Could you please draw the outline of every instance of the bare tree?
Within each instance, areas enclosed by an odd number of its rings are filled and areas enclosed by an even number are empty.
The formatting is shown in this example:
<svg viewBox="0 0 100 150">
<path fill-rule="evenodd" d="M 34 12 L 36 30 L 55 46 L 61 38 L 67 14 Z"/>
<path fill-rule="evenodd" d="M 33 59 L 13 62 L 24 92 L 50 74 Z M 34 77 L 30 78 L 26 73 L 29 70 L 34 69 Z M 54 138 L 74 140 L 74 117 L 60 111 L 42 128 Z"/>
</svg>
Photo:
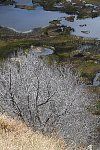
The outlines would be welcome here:
<svg viewBox="0 0 100 150">
<path fill-rule="evenodd" d="M 52 127 L 54 123 L 56 123 L 59 117 L 62 115 L 66 114 L 69 108 L 72 104 L 74 100 L 71 95 L 73 95 L 72 88 L 73 90 L 75 83 L 76 85 L 76 80 L 74 76 L 72 74 L 69 68 L 53 67 L 48 66 L 44 64 L 43 60 L 39 59 L 40 58 L 33 57 L 29 54 L 28 57 L 21 57 L 21 59 L 10 60 L 6 62 L 5 62 L 4 66 L 1 70 L 0 75 L 0 94 L 1 106 L 3 106 L 9 113 L 18 115 L 23 121 L 28 122 L 28 124 L 34 127 L 35 128 L 40 128 L 43 130 L 48 127 Z M 66 98 L 70 100 L 66 102 Z"/>
<path fill-rule="evenodd" d="M 85 107 L 86 107 L 91 103 L 92 95 L 85 91 L 84 86 L 77 83 L 77 76 L 73 74 L 69 65 L 61 66 L 56 66 L 58 65 L 48 66 L 41 58 L 35 57 L 28 53 L 27 57 L 21 56 L 18 58 L 12 58 L 4 63 L 0 68 L 0 112 L 6 112 L 10 115 L 14 117 L 16 116 L 20 118 L 24 122 L 28 125 L 32 127 L 36 130 L 39 129 L 43 131 L 43 132 L 52 131 L 52 129 L 56 128 L 60 129 L 62 136 L 69 141 L 69 140 L 80 141 L 89 141 L 89 137 L 93 135 L 93 131 L 95 127 L 94 124 L 99 124 L 97 120 L 88 114 Z"/>
</svg>

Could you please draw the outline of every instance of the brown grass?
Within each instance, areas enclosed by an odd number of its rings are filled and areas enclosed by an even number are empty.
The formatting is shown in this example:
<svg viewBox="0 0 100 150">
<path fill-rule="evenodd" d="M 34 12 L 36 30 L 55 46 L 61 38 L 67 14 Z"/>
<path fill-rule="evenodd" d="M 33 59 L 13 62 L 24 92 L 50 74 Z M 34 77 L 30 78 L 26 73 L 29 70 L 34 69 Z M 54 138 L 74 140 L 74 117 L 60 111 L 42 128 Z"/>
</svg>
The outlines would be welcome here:
<svg viewBox="0 0 100 150">
<path fill-rule="evenodd" d="M 4 115 L 0 115 L 0 150 L 73 150 L 73 147 L 66 147 L 65 149 L 65 145 L 64 141 L 58 138 L 53 136 L 54 137 L 49 137 L 39 132 L 34 132 L 24 124 L 22 122 L 15 119 L 11 119 L 11 118 Z M 83 148 L 74 148 L 74 150 L 86 150 Z"/>
<path fill-rule="evenodd" d="M 65 150 L 64 142 L 61 140 L 54 137 L 51 138 L 47 136 L 45 136 L 41 133 L 37 132 L 34 132 L 30 129 L 24 124 L 20 121 L 15 120 L 5 116 L 6 115 L 1 115 L 0 118 L 0 150 Z"/>
</svg>

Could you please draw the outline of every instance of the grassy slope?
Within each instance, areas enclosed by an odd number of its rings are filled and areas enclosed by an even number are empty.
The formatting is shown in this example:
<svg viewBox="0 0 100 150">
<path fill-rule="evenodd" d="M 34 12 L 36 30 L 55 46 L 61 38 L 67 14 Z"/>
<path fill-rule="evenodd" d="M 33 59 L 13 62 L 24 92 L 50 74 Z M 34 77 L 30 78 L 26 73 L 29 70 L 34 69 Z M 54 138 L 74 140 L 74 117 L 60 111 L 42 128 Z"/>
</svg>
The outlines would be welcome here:
<svg viewBox="0 0 100 150">
<path fill-rule="evenodd" d="M 66 147 L 65 149 L 65 145 L 64 142 L 60 139 L 53 135 L 52 137 L 48 137 L 47 135 L 43 135 L 42 133 L 38 132 L 34 132 L 30 129 L 24 124 L 20 121 L 13 119 L 10 118 L 4 115 L 0 115 L 0 150 L 74 150 L 86 150 L 86 148 L 80 147 L 76 148 L 70 147 Z"/>
<path fill-rule="evenodd" d="M 49 138 L 48 136 L 44 136 L 44 135 L 38 132 L 34 132 L 27 128 L 22 122 L 14 120 L 5 116 L 0 116 L 0 150 L 65 150 L 64 142 L 62 140 L 52 137 L 54 138 Z"/>
<path fill-rule="evenodd" d="M 60 35 L 56 37 L 52 37 L 38 38 L 30 38 L 30 36 L 27 40 L 27 38 L 23 39 L 25 38 L 21 39 L 14 39 L 10 40 L 10 39 L 6 41 L 7 40 L 0 40 L 0 59 L 2 55 L 2 57 L 6 57 L 10 52 L 15 50 L 14 48 L 18 47 L 22 46 L 20 47 L 26 48 L 33 44 L 35 46 L 42 46 L 44 45 L 57 47 L 61 45 L 62 48 L 64 43 L 64 45 L 66 44 L 70 45 L 74 47 L 75 44 L 82 43 L 91 43 L 91 44 L 95 42 L 95 40 L 83 40 L 80 38 L 79 38 L 72 36 L 68 36 L 70 35 L 66 36 Z"/>
<path fill-rule="evenodd" d="M 100 4 L 100 0 L 85 0 L 87 3 L 92 4 L 90 3 L 95 4 Z"/>
<path fill-rule="evenodd" d="M 47 135 L 43 135 L 42 133 L 38 132 L 34 132 L 24 124 L 22 122 L 15 119 L 11 119 L 11 118 L 4 115 L 0 115 L 0 150 L 74 150 L 86 150 L 86 147 L 75 147 L 69 146 L 65 147 L 65 144 L 63 140 L 58 138 L 57 137 L 57 136 L 48 137 Z"/>
</svg>

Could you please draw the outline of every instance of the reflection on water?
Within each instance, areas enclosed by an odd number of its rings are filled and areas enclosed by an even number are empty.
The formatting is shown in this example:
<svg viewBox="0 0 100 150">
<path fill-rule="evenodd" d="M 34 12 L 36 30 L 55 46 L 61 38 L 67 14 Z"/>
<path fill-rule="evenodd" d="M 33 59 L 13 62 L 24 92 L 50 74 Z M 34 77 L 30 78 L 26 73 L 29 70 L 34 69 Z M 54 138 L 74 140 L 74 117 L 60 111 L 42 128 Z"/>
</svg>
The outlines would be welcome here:
<svg viewBox="0 0 100 150">
<path fill-rule="evenodd" d="M 85 37 L 89 37 L 96 38 L 100 39 L 100 17 L 95 17 L 97 18 L 86 18 L 88 19 L 75 20 L 74 23 L 71 23 L 70 21 L 69 26 L 70 26 L 75 29 L 75 32 L 71 33 L 74 35 Z M 86 26 L 83 25 L 87 24 L 86 25 Z"/>
<path fill-rule="evenodd" d="M 35 47 L 31 46 L 30 53 L 32 53 L 32 55 L 37 56 L 44 56 L 48 55 L 53 54 L 53 50 L 52 50 L 48 48 L 39 47 Z"/>
<path fill-rule="evenodd" d="M 32 5 L 32 0 L 15 0 L 18 4 L 21 4 L 24 5 L 22 4 L 27 5 Z"/>
<path fill-rule="evenodd" d="M 9 27 L 21 32 L 23 32 L 28 31 L 34 29 L 32 28 L 44 27 L 48 25 L 49 25 L 49 21 L 56 19 L 60 19 L 62 20 L 62 24 L 69 26 L 70 26 L 75 29 L 75 32 L 72 32 L 72 34 L 85 37 L 98 38 L 100 39 L 100 28 L 99 30 L 100 24 L 100 17 L 77 20 L 75 16 L 74 22 L 70 22 L 64 19 L 66 18 L 63 18 L 69 16 L 68 14 L 57 12 L 59 11 L 46 11 L 41 7 L 37 7 L 36 10 L 28 10 L 16 8 L 15 9 L 13 4 L 13 6 L 0 6 L 0 25 L 7 27 Z M 32 2 L 27 0 L 23 1 L 21 0 L 17 0 L 18 4 L 32 5 Z"/>
<path fill-rule="evenodd" d="M 53 50 L 46 48 L 44 48 L 43 51 L 37 52 L 39 51 L 35 51 L 31 52 L 34 54 L 32 55 L 39 56 L 44 56 L 48 55 L 53 54 Z"/>
<path fill-rule="evenodd" d="M 14 8 L 14 6 L 0 6 L 0 25 L 7 27 L 13 28 L 17 30 L 17 31 L 21 31 L 22 32 L 30 30 L 34 28 L 43 27 L 49 25 L 49 21 L 55 19 L 59 19 L 60 17 L 64 17 L 65 15 L 65 13 L 55 12 L 49 11 L 45 11 L 41 8 L 43 7 L 37 7 L 37 9 L 35 10 L 29 10 Z"/>
</svg>

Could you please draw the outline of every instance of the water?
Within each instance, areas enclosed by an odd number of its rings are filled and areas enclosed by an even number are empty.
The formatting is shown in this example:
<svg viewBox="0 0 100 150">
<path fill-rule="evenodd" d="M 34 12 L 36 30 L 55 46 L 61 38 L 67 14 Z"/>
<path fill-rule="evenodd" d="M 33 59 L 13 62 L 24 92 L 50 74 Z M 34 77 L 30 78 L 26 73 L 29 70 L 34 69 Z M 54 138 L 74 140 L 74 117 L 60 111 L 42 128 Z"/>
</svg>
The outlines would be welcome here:
<svg viewBox="0 0 100 150">
<path fill-rule="evenodd" d="M 53 54 L 53 50 L 52 50 L 48 48 L 43 48 L 42 51 L 38 52 L 33 50 L 32 53 L 33 55 L 38 56 L 46 56 L 52 54 Z"/>
<path fill-rule="evenodd" d="M 13 60 L 19 59 L 18 57 L 20 57 L 20 59 L 26 56 L 29 54 L 30 55 L 35 57 L 42 56 L 47 56 L 53 54 L 53 50 L 49 48 L 40 47 L 36 47 L 32 45 L 29 49 L 29 51 L 27 52 L 20 48 L 19 50 L 18 48 L 18 51 L 11 53 L 10 58 L 11 56 L 12 61 Z"/>
<path fill-rule="evenodd" d="M 98 72 L 95 77 L 93 81 L 93 85 L 96 86 L 100 86 L 100 81 L 97 79 L 100 78 L 100 72 Z"/>
<path fill-rule="evenodd" d="M 75 17 L 75 21 L 73 22 L 66 21 L 63 17 L 66 17 L 70 15 L 56 11 L 46 11 L 41 7 L 37 7 L 36 10 L 28 10 L 16 8 L 15 9 L 13 4 L 13 6 L 8 5 L 10 6 L 0 6 L 0 25 L 3 26 L 8 27 L 14 29 L 19 32 L 22 32 L 31 31 L 33 28 L 44 27 L 48 25 L 49 25 L 49 21 L 56 19 L 60 19 L 62 20 L 62 24 L 69 26 L 70 26 L 75 29 L 75 32 L 72 32 L 71 34 L 79 36 L 86 37 L 96 38 L 100 39 L 100 17 L 92 18 L 94 19 L 90 18 L 78 20 Z M 15 1 L 19 4 L 23 4 L 32 5 L 32 2 L 27 0 L 23 1 L 21 0 L 17 0 Z M 83 25 L 85 24 L 87 25 L 82 27 L 79 25 Z"/>
<path fill-rule="evenodd" d="M 21 4 L 24 5 L 22 4 L 27 5 L 32 5 L 32 1 L 30 0 L 14 0 L 18 3 L 16 4 Z"/>
<path fill-rule="evenodd" d="M 34 28 L 40 27 L 44 27 L 48 25 L 49 25 L 49 21 L 55 19 L 60 19 L 60 17 L 64 17 L 65 15 L 64 13 L 48 11 L 45 11 L 41 8 L 43 7 L 37 7 L 37 9 L 35 10 L 24 10 L 16 8 L 13 7 L 15 6 L 0 6 L 0 25 L 7 27 L 9 27 L 15 29 L 15 30 L 23 32 L 28 31 Z"/>
<path fill-rule="evenodd" d="M 70 26 L 75 29 L 75 32 L 71 33 L 74 35 L 85 37 L 97 38 L 100 39 L 100 17 L 95 17 L 97 18 L 89 18 L 78 20 L 76 18 L 74 22 L 67 22 L 69 26 Z M 65 25 L 66 23 L 66 21 L 62 21 L 64 22 Z M 81 32 L 83 31 L 86 31 L 86 33 Z M 83 24 L 83 28 L 82 26 Z"/>
</svg>

